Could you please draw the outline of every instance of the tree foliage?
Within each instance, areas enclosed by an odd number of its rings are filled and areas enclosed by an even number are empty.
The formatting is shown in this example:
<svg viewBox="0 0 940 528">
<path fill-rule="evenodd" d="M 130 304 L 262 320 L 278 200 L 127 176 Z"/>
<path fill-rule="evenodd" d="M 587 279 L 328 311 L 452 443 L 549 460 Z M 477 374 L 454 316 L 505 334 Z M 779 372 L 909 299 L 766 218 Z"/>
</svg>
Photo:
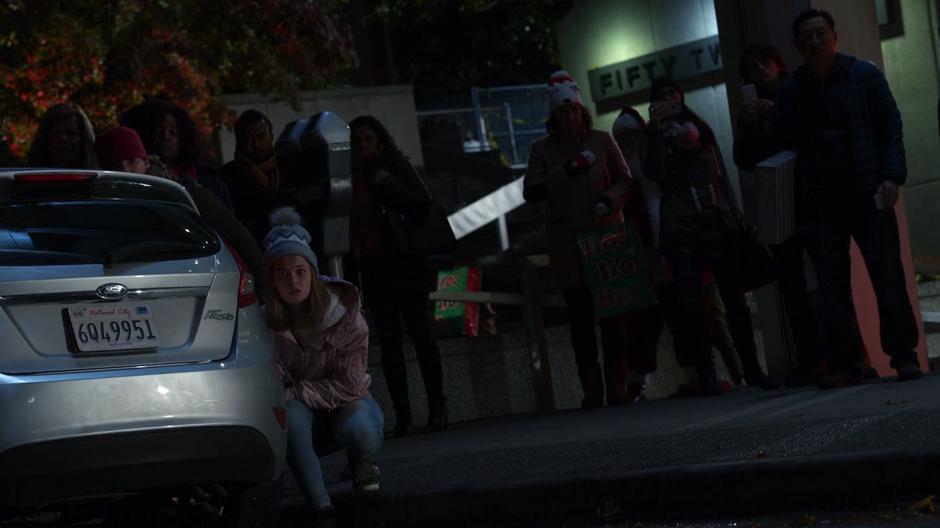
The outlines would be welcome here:
<svg viewBox="0 0 940 528">
<path fill-rule="evenodd" d="M 465 91 L 472 86 L 493 86 L 544 82 L 552 71 L 558 67 L 559 58 L 554 29 L 555 22 L 571 5 L 569 0 L 379 0 L 367 16 L 388 23 L 398 67 L 404 81 L 414 84 L 418 99 L 431 99 Z"/>
<path fill-rule="evenodd" d="M 216 98 L 223 92 L 249 92 L 272 93 L 295 100 L 300 90 L 332 85 L 343 72 L 358 65 L 351 34 L 334 12 L 337 3 L 309 0 L 68 0 L 0 0 L 0 113 L 3 119 L 2 133 L 15 153 L 24 154 L 40 117 L 50 105 L 72 100 L 84 108 L 98 131 L 114 126 L 120 112 L 148 97 L 160 96 L 187 109 L 205 133 L 233 119 Z"/>
</svg>

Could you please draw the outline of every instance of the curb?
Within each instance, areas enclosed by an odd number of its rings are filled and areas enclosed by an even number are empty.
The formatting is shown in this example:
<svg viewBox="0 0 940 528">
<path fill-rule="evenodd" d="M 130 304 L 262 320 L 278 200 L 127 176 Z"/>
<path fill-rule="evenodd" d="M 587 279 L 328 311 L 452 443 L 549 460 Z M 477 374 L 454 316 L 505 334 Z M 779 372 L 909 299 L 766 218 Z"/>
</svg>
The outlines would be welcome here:
<svg viewBox="0 0 940 528">
<path fill-rule="evenodd" d="M 496 483 L 417 495 L 380 494 L 373 496 L 336 496 L 340 520 L 344 526 L 457 526 L 525 523 L 579 519 L 589 520 L 618 519 L 668 519 L 722 515 L 766 514 L 822 507 L 826 508 L 881 503 L 888 499 L 922 495 L 940 488 L 940 452 L 940 448 L 919 450 L 908 449 L 806 457 L 795 459 L 758 460 L 653 469 L 619 474 L 588 475 L 553 479 L 542 479 L 504 484 Z"/>
</svg>

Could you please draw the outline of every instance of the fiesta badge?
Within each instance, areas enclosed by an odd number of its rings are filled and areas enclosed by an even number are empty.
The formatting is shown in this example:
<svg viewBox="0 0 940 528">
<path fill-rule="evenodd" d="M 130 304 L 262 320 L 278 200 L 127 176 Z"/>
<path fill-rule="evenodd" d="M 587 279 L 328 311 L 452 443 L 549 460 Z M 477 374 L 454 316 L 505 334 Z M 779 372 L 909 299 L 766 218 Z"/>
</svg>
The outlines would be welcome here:
<svg viewBox="0 0 940 528">
<path fill-rule="evenodd" d="M 98 297 L 104 300 L 120 300 L 126 295 L 127 289 L 124 285 L 116 283 L 109 283 L 101 286 L 96 289 L 96 293 Z"/>
</svg>

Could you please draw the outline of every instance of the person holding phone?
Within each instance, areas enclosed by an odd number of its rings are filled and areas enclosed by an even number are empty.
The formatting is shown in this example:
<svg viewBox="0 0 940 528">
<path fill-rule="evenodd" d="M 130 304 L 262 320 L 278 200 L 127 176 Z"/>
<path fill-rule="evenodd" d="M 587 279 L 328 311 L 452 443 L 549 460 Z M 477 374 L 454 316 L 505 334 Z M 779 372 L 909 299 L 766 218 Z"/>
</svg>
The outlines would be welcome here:
<svg viewBox="0 0 940 528">
<path fill-rule="evenodd" d="M 757 163 L 773 155 L 782 149 L 780 142 L 772 133 L 771 126 L 777 93 L 780 87 L 790 74 L 778 50 L 769 44 L 751 44 L 743 52 L 739 62 L 739 72 L 744 84 L 742 90 L 743 105 L 738 117 L 736 130 L 737 134 L 733 148 L 733 158 L 735 165 L 743 170 L 752 171 Z"/>
<path fill-rule="evenodd" d="M 681 322 L 675 336 L 677 359 L 690 376 L 697 376 L 702 394 L 717 395 L 721 393 L 712 359 L 712 337 L 708 327 L 708 304 L 703 292 L 703 275 L 708 268 L 714 273 L 727 313 L 729 330 L 743 365 L 746 383 L 768 389 L 776 386 L 764 373 L 758 360 L 750 314 L 739 279 L 740 269 L 737 259 L 740 237 L 739 211 L 714 133 L 706 123 L 685 105 L 684 93 L 672 77 L 660 77 L 652 81 L 650 92 L 650 151 L 645 167 L 645 175 L 660 183 L 663 194 L 660 209 L 660 249 L 671 269 L 675 283 L 671 301 Z"/>
</svg>

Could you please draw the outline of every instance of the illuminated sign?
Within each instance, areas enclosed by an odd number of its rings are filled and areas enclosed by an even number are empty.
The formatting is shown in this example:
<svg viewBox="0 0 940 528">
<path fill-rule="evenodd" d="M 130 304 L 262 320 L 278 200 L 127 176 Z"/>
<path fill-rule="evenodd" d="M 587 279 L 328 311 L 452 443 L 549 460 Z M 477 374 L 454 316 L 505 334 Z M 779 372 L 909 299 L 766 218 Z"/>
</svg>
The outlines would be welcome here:
<svg viewBox="0 0 940 528">
<path fill-rule="evenodd" d="M 648 90 L 652 79 L 667 74 L 678 80 L 692 78 L 721 69 L 722 65 L 718 36 L 714 36 L 659 51 L 640 57 L 594 69 L 588 72 L 592 98 L 595 103 L 606 100 Z"/>
</svg>

